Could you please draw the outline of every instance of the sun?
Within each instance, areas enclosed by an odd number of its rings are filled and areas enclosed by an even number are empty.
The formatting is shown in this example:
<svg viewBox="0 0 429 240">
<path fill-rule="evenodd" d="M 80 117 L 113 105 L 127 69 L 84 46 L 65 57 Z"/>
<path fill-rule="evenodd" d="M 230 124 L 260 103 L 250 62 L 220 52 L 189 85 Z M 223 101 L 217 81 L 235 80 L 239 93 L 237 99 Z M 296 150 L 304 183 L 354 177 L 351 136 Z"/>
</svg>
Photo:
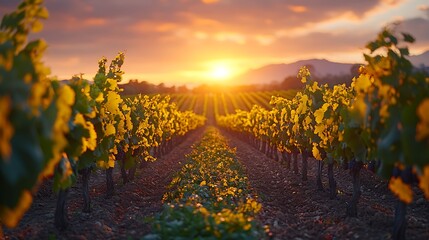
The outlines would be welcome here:
<svg viewBox="0 0 429 240">
<path fill-rule="evenodd" d="M 212 80 L 217 80 L 219 81 L 227 79 L 231 77 L 231 71 L 229 67 L 225 65 L 221 64 L 217 64 L 212 67 L 209 73 L 210 78 L 214 79 Z"/>
</svg>

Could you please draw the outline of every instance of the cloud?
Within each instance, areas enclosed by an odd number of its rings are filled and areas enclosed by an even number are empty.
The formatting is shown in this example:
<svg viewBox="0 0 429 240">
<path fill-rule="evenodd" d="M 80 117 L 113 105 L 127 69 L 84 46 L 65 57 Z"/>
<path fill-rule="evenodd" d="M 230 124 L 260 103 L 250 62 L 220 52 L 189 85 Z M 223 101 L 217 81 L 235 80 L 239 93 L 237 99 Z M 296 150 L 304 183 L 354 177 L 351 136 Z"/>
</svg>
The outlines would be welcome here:
<svg viewBox="0 0 429 240">
<path fill-rule="evenodd" d="M 429 5 L 422 5 L 424 4 L 418 6 L 418 10 L 422 11 L 426 16 L 428 19 L 429 17 Z"/>
<path fill-rule="evenodd" d="M 245 44 L 247 41 L 247 39 L 245 35 L 239 33 L 229 32 L 220 32 L 215 35 L 215 39 L 222 42 L 227 41 L 225 42 L 230 42 L 240 44 Z"/>
<path fill-rule="evenodd" d="M 203 2 L 205 4 L 211 4 L 219 2 L 219 0 L 201 0 L 201 2 Z"/>
<path fill-rule="evenodd" d="M 428 18 L 423 18 L 422 13 L 429 13 L 429 7 L 425 0 L 420 0 L 410 3 L 404 0 L 372 0 L 350 1 L 328 0 L 320 1 L 306 0 L 155 0 L 99 1 L 77 0 L 72 1 L 44 0 L 51 16 L 45 23 L 44 31 L 33 36 L 45 38 L 49 45 L 46 60 L 54 72 L 91 73 L 95 71 L 98 58 L 105 55 L 111 58 L 119 51 L 126 51 L 126 72 L 133 76 L 149 76 L 154 78 L 165 79 L 168 74 L 195 70 L 198 63 L 219 59 L 244 59 L 242 64 L 260 64 L 264 61 L 283 61 L 302 58 L 346 56 L 357 55 L 356 59 L 360 58 L 364 45 L 375 36 L 384 24 L 396 19 L 402 19 L 401 30 L 408 30 L 417 37 L 416 47 L 423 48 L 428 46 Z M 0 7 L 0 12 L 6 12 L 18 5 L 19 0 L 3 1 Z"/>
<path fill-rule="evenodd" d="M 381 2 L 385 4 L 392 5 L 396 5 L 403 1 L 404 0 L 382 0 Z"/>
<path fill-rule="evenodd" d="M 265 46 L 270 45 L 276 40 L 276 37 L 269 35 L 256 35 L 255 37 L 254 35 L 254 39 L 260 44 Z"/>
<path fill-rule="evenodd" d="M 84 22 L 84 26 L 102 26 L 106 25 L 108 21 L 106 20 L 108 19 L 100 18 L 86 18 L 88 19 L 84 19 L 83 24 Z"/>
<path fill-rule="evenodd" d="M 368 0 L 358 1 L 349 1 L 338 4 L 336 0 L 328 0 L 323 2 L 306 0 L 301 1 L 297 4 L 292 4 L 288 1 L 268 0 L 263 1 L 255 0 L 242 0 L 226 1 L 206 0 L 202 1 L 205 5 L 195 1 L 180 0 L 164 1 L 145 1 L 131 0 L 124 4 L 120 4 L 116 2 L 89 2 L 81 0 L 75 1 L 64 1 L 47 0 L 47 5 L 50 10 L 53 18 L 67 28 L 82 26 L 82 18 L 84 26 L 97 26 L 106 25 L 107 18 L 110 27 L 118 29 L 132 25 L 137 32 L 147 31 L 156 32 L 175 32 L 173 28 L 188 28 L 194 31 L 229 32 L 240 32 L 244 34 L 250 32 L 262 35 L 269 35 L 281 29 L 304 27 L 317 22 L 333 19 L 343 16 L 345 11 L 351 16 L 361 16 L 378 5 L 377 1 Z"/>
<path fill-rule="evenodd" d="M 208 38 L 208 34 L 206 32 L 200 31 L 196 31 L 198 32 L 194 32 L 194 37 L 199 40 L 206 40 Z"/>
<path fill-rule="evenodd" d="M 421 18 L 412 18 L 414 19 L 409 19 L 402 21 L 398 27 L 398 32 L 405 32 L 409 33 L 415 37 L 417 41 L 410 47 L 416 47 L 424 49 L 429 50 L 429 19 Z"/>
<path fill-rule="evenodd" d="M 307 11 L 308 10 L 307 7 L 300 5 L 291 5 L 287 7 L 293 12 L 298 13 L 302 13 Z"/>
<path fill-rule="evenodd" d="M 128 28 L 133 32 L 140 32 L 144 33 L 151 32 L 156 32 L 160 33 L 169 32 L 176 30 L 178 28 L 178 24 L 171 22 L 160 22 L 147 20 L 143 20 L 129 26 Z"/>
</svg>

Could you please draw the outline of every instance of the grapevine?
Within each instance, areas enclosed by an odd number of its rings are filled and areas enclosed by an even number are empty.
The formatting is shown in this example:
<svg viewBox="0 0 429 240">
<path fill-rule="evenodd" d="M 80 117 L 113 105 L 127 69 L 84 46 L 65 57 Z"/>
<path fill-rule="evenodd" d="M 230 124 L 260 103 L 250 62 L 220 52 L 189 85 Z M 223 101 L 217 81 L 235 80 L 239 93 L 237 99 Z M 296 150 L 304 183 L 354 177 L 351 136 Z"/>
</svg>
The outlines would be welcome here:
<svg viewBox="0 0 429 240">
<path fill-rule="evenodd" d="M 218 117 L 218 124 L 232 131 L 242 132 L 261 142 L 260 149 L 266 153 L 266 145 L 275 145 L 277 149 L 274 155 L 293 152 L 297 149 L 301 152 L 303 161 L 303 180 L 306 180 L 306 159 L 310 154 L 319 161 L 327 159 L 329 170 L 330 190 L 332 198 L 336 195 L 335 182 L 332 175 L 332 163 L 350 162 L 350 170 L 353 177 L 354 195 L 347 212 L 351 216 L 357 216 L 356 205 L 360 195 L 359 171 L 362 166 L 377 161 L 382 162 L 377 173 L 390 180 L 389 188 L 400 200 L 396 209 L 395 224 L 393 238 L 402 239 L 405 235 L 405 206 L 413 200 L 412 184 L 416 182 L 429 200 L 428 182 L 429 164 L 428 154 L 429 122 L 426 113 L 429 107 L 429 78 L 427 73 L 414 69 L 407 57 L 409 53 L 407 47 L 400 44 L 401 40 L 406 43 L 411 43 L 415 40 L 411 35 L 403 33 L 398 38 L 391 29 L 384 29 L 375 40 L 367 45 L 372 55 L 364 54 L 367 65 L 361 68 L 361 75 L 354 79 L 351 86 L 339 85 L 329 88 L 311 80 L 310 74 L 306 68 L 301 68 L 299 75 L 306 85 L 303 91 L 290 100 L 279 97 L 273 97 L 271 103 L 274 107 L 270 110 L 255 107 L 248 112 L 239 111 L 235 114 Z M 382 50 L 386 55 L 373 54 Z M 319 189 L 322 183 L 318 180 Z"/>
<path fill-rule="evenodd" d="M 55 217 L 55 223 L 58 229 L 63 229 L 67 226 L 66 207 L 65 203 L 68 190 L 75 182 L 79 171 L 83 176 L 84 212 L 90 212 L 90 205 L 88 181 L 91 169 L 95 167 L 107 170 L 108 195 L 113 194 L 112 171 L 120 151 L 126 155 L 124 161 L 134 166 L 139 158 L 142 162 L 156 159 L 152 156 L 155 148 L 164 150 L 175 137 L 179 137 L 204 124 L 205 118 L 192 112 L 180 112 L 174 104 L 169 104 L 169 98 L 139 96 L 132 100 L 125 100 L 118 94 L 121 90 L 118 85 L 124 73 L 121 69 L 126 55 L 120 52 L 107 68 L 107 58 L 102 58 L 98 63 L 98 69 L 92 84 L 81 76 L 75 76 L 67 83 L 61 83 L 48 77 L 49 69 L 40 61 L 47 44 L 42 40 L 35 40 L 27 43 L 28 33 L 40 31 L 43 27 L 40 20 L 48 18 L 48 12 L 42 5 L 42 1 L 27 0 L 20 4 L 17 10 L 3 17 L 0 28 L 0 122 L 2 127 L 0 131 L 0 192 L 9 194 L 2 194 L 0 198 L 0 222 L 7 227 L 15 227 L 32 202 L 32 195 L 43 180 L 53 177 L 55 190 L 59 195 Z"/>
</svg>

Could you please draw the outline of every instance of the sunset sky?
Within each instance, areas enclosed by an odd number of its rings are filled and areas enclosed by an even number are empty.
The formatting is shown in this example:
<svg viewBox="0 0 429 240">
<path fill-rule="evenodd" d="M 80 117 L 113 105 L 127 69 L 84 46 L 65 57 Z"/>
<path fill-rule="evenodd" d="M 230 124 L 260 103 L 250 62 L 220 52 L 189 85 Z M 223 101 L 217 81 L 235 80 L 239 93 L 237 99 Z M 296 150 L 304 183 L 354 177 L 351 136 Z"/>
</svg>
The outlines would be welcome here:
<svg viewBox="0 0 429 240">
<path fill-rule="evenodd" d="M 365 0 L 355 1 L 333 0 L 150 0 L 75 0 L 71 1 L 59 0 L 44 0 L 51 16 L 45 23 L 44 31 L 34 36 L 43 38 L 50 44 L 44 59 L 47 65 L 51 67 L 52 73 L 62 79 L 70 78 L 74 74 L 85 73 L 86 78 L 92 78 L 97 69 L 97 60 L 104 55 L 110 60 L 119 51 L 125 51 L 124 80 L 137 79 L 158 83 L 163 82 L 169 85 L 189 84 L 189 86 L 212 82 L 218 79 L 227 79 L 232 75 L 237 75 L 250 69 L 273 63 L 286 63 L 308 58 L 323 58 L 338 62 L 362 62 L 362 53 L 367 42 L 373 39 L 383 26 L 394 21 L 402 21 L 401 27 L 415 36 L 418 41 L 411 48 L 411 54 L 419 54 L 429 49 L 429 4 L 427 0 Z M 17 6 L 20 1 L 14 0 L 0 0 L 0 16 Z"/>
</svg>

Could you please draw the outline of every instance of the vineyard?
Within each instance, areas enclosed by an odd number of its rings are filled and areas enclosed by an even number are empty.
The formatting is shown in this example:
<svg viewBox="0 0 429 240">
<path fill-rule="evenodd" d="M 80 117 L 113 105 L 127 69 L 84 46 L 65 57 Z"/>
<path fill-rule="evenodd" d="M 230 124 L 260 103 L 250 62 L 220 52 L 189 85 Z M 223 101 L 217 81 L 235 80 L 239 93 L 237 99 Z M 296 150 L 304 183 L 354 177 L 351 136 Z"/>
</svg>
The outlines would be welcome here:
<svg viewBox="0 0 429 240">
<path fill-rule="evenodd" d="M 191 94 L 193 93 L 185 94 L 175 94 L 171 95 L 171 102 L 175 103 L 181 111 L 192 111 L 198 114 L 206 117 L 209 121 L 219 119 L 217 117 L 235 113 L 238 110 L 243 110 L 248 111 L 252 109 L 253 105 L 258 105 L 267 109 L 270 109 L 271 96 L 276 96 L 291 99 L 296 94 L 297 90 L 290 90 L 286 91 L 245 92 L 233 93 L 223 93 Z M 211 122 L 213 125 L 215 122 Z"/>
<path fill-rule="evenodd" d="M 145 95 L 121 96 L 120 84 L 124 75 L 125 54 L 121 52 L 110 62 L 104 57 L 97 62 L 91 82 L 76 74 L 66 83 L 49 78 L 50 70 L 42 62 L 43 53 L 48 45 L 42 40 L 32 40 L 31 34 L 42 29 L 41 20 L 50 16 L 40 1 L 26 0 L 15 11 L 4 15 L 0 28 L 0 238 L 11 239 L 324 239 L 429 239 L 429 74 L 413 67 L 408 58 L 408 48 L 415 40 L 411 35 L 386 28 L 372 41 L 367 44 L 366 62 L 350 85 L 322 85 L 314 81 L 308 68 L 302 67 L 298 75 L 305 87 L 297 90 L 277 91 L 193 93 L 165 95 Z"/>
</svg>

